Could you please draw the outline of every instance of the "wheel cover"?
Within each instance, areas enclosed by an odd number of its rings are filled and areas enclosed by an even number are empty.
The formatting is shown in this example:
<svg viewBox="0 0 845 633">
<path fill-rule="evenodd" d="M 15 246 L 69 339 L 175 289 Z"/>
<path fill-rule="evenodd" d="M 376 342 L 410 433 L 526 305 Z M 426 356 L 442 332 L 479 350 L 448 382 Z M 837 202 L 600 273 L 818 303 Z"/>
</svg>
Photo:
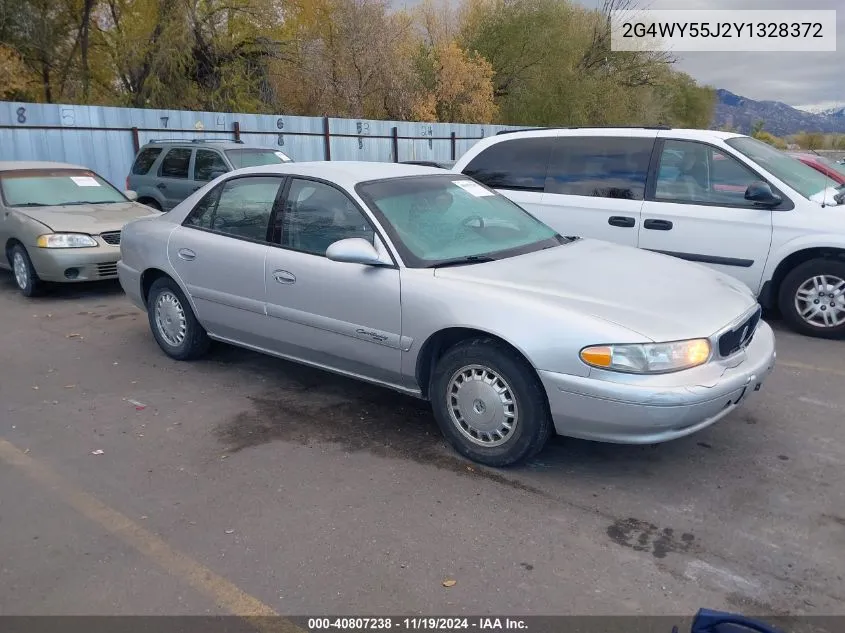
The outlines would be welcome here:
<svg viewBox="0 0 845 633">
<path fill-rule="evenodd" d="M 184 309 L 178 297 L 170 291 L 163 291 L 157 298 L 154 310 L 155 322 L 160 335 L 170 346 L 177 347 L 185 340 L 187 329 L 187 321 Z"/>
<path fill-rule="evenodd" d="M 28 286 L 29 280 L 29 272 L 27 264 L 23 256 L 20 252 L 15 252 L 13 256 L 13 268 L 16 282 L 20 289 L 24 289 Z"/>
<path fill-rule="evenodd" d="M 830 328 L 842 326 L 845 322 L 845 280 L 835 275 L 817 275 L 803 282 L 796 292 L 794 299 L 795 307 L 800 317 L 807 323 L 818 328 Z"/>
<path fill-rule="evenodd" d="M 503 377 L 488 367 L 473 364 L 463 367 L 454 373 L 449 381 L 446 394 L 448 411 L 452 422 L 462 435 L 472 443 L 485 447 L 495 447 L 507 442 L 513 435 L 519 421 L 519 413 L 516 399 L 510 387 Z"/>
</svg>

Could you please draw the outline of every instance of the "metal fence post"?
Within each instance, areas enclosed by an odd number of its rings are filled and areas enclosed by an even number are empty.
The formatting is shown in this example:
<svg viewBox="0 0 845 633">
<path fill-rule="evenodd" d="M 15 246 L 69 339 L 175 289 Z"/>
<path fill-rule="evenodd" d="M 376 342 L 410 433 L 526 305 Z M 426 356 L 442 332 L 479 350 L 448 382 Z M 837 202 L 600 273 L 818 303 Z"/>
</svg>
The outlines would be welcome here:
<svg viewBox="0 0 845 633">
<path fill-rule="evenodd" d="M 137 154 L 140 148 L 139 131 L 137 127 L 132 127 L 131 130 L 132 138 L 134 153 Z"/>
<path fill-rule="evenodd" d="M 324 150 L 324 160 L 329 161 L 331 160 L 331 145 L 330 124 L 328 116 L 323 116 L 323 128 Z"/>
<path fill-rule="evenodd" d="M 233 127 L 234 139 L 237 143 L 241 140 L 240 125 L 238 121 L 233 121 Z"/>
<path fill-rule="evenodd" d="M 399 148 L 398 127 L 393 125 L 392 130 L 392 143 L 393 161 L 397 163 L 399 162 Z"/>
<path fill-rule="evenodd" d="M 456 134 L 453 130 L 451 133 L 451 160 L 454 161 L 456 160 Z"/>
</svg>

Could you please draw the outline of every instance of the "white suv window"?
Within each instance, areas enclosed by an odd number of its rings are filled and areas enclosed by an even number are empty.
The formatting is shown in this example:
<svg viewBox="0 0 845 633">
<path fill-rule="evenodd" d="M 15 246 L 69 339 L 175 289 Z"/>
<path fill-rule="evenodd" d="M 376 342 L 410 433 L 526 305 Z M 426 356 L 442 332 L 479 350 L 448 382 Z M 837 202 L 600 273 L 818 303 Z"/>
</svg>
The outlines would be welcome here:
<svg viewBox="0 0 845 633">
<path fill-rule="evenodd" d="M 755 207 L 754 203 L 745 199 L 745 192 L 749 185 L 761 181 L 757 175 L 734 158 L 709 145 L 691 141 L 666 140 L 664 144 L 658 167 L 655 196 L 658 201 L 729 206 Z"/>
</svg>

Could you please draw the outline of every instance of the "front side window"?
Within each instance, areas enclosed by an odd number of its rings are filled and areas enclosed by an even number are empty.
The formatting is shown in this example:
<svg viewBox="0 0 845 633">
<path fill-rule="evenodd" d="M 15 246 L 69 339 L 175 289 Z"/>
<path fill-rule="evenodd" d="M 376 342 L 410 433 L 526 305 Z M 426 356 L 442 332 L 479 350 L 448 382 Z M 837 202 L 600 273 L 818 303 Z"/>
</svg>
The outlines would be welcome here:
<svg viewBox="0 0 845 633">
<path fill-rule="evenodd" d="M 659 201 L 749 207 L 755 207 L 754 203 L 745 199 L 745 192 L 750 184 L 761 181 L 757 175 L 734 158 L 709 145 L 691 141 L 666 140 L 659 161 L 656 182 L 655 199 Z"/>
<path fill-rule="evenodd" d="M 196 153 L 194 168 L 194 180 L 201 181 L 209 181 L 221 174 L 229 171 L 228 167 L 220 154 L 216 151 L 199 149 Z"/>
<path fill-rule="evenodd" d="M 173 148 L 168 151 L 163 160 L 158 174 L 163 177 L 172 178 L 187 179 L 189 175 L 189 167 L 192 150 L 187 148 Z"/>
<path fill-rule="evenodd" d="M 142 150 L 138 155 L 132 167 L 132 173 L 136 175 L 143 175 L 147 174 L 162 151 L 162 148 L 158 147 L 149 147 Z"/>
<path fill-rule="evenodd" d="M 127 202 L 125 196 L 97 174 L 89 170 L 67 169 L 35 169 L 33 170 L 16 170 L 0 172 L 0 192 L 7 206 L 33 207 L 52 206 L 71 206 L 91 204 L 103 204 Z"/>
<path fill-rule="evenodd" d="M 291 183 L 285 203 L 280 225 L 274 228 L 274 242 L 280 243 L 283 247 L 316 255 L 324 256 L 329 246 L 336 241 L 349 238 L 363 238 L 373 244 L 374 232 L 369 222 L 349 197 L 335 187 L 319 182 L 294 178 Z"/>
<path fill-rule="evenodd" d="M 226 154 L 235 169 L 278 164 L 291 162 L 290 158 L 282 152 L 274 150 L 257 148 L 246 148 L 244 149 L 234 149 L 226 150 Z"/>
<path fill-rule="evenodd" d="M 247 177 L 231 179 L 216 187 L 200 200 L 186 219 L 183 225 L 255 241 L 266 241 L 268 228 L 282 179 L 275 177 Z"/>
<path fill-rule="evenodd" d="M 823 191 L 831 185 L 828 177 L 815 169 L 761 141 L 750 137 L 736 137 L 725 140 L 725 143 L 789 186 L 802 196 L 808 199 Z"/>
<path fill-rule="evenodd" d="M 358 184 L 356 189 L 377 216 L 399 250 L 406 265 L 413 267 L 439 266 L 446 263 L 484 259 L 498 259 L 559 245 L 565 241 L 552 229 L 503 196 L 471 180 L 454 175 L 431 175 L 389 179 Z"/>
<path fill-rule="evenodd" d="M 545 184 L 549 160 L 553 144 L 556 139 L 552 137 L 536 137 L 507 140 L 496 143 L 484 150 L 469 162 L 462 172 L 491 188 L 509 190 L 542 192 Z"/>
<path fill-rule="evenodd" d="M 650 159 L 655 139 L 646 138 L 582 137 L 572 136 L 556 138 L 544 190 L 548 193 L 635 200 L 643 200 Z"/>
</svg>

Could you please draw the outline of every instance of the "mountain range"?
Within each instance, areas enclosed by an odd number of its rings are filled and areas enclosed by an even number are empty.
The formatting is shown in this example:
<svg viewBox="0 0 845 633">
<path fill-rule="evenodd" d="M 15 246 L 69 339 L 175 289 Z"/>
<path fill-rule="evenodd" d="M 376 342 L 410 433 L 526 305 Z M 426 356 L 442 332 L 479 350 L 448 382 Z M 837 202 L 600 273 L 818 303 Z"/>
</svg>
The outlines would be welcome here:
<svg viewBox="0 0 845 633">
<path fill-rule="evenodd" d="M 717 102 L 711 127 L 720 128 L 728 126 L 742 133 L 750 133 L 756 121 L 764 121 L 763 129 L 777 136 L 786 136 L 802 132 L 845 133 L 845 106 L 835 107 L 814 111 L 810 108 L 799 109 L 778 101 L 756 101 L 720 88 L 717 92 Z"/>
</svg>

